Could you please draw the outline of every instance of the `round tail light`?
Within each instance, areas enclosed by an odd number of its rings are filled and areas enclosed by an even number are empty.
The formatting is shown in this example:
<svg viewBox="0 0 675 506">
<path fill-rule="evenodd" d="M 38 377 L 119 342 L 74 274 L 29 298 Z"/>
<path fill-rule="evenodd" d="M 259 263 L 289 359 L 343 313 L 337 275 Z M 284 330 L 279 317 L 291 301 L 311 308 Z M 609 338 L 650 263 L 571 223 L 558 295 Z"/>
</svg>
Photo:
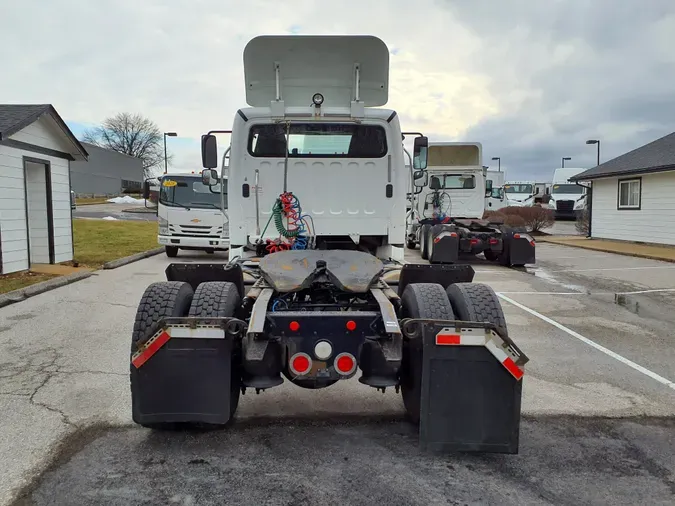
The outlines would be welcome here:
<svg viewBox="0 0 675 506">
<path fill-rule="evenodd" d="M 352 354 L 346 353 L 342 353 L 337 355 L 334 362 L 334 366 L 336 370 L 339 374 L 347 376 L 353 373 L 356 369 L 357 365 L 356 360 Z"/>
<path fill-rule="evenodd" d="M 291 357 L 290 364 L 290 369 L 292 373 L 298 376 L 306 375 L 310 370 L 312 366 L 312 361 L 310 357 L 305 353 L 297 353 Z"/>
</svg>

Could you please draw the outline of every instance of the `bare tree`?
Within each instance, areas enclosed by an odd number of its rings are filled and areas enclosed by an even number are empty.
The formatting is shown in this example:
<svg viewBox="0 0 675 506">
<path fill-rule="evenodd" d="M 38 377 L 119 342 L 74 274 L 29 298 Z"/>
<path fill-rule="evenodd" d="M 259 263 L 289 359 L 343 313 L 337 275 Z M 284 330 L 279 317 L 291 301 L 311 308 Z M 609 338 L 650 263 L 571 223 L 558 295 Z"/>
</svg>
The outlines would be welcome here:
<svg viewBox="0 0 675 506">
<path fill-rule="evenodd" d="M 139 114 L 133 114 L 124 112 L 105 119 L 101 125 L 85 131 L 83 135 L 83 140 L 92 144 L 132 156 L 140 158 L 143 162 L 144 176 L 147 178 L 156 176 L 164 166 L 163 133 L 153 121 Z M 169 163 L 173 157 L 168 156 Z"/>
</svg>

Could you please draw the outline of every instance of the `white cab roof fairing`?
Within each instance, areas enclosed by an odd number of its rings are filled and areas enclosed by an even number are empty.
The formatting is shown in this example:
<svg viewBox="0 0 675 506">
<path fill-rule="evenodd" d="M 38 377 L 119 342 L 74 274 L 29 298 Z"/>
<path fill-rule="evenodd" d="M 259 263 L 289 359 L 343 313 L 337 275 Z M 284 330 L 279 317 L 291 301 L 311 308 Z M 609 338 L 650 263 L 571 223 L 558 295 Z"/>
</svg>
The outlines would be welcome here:
<svg viewBox="0 0 675 506">
<path fill-rule="evenodd" d="M 475 142 L 466 143 L 462 142 L 430 142 L 428 149 L 428 167 L 451 167 L 455 166 L 459 167 L 478 166 L 482 168 L 482 147 L 481 143 Z"/>
<path fill-rule="evenodd" d="M 348 107 L 355 98 L 356 64 L 359 64 L 360 86 L 359 98 L 366 107 L 384 106 L 388 101 L 389 51 L 384 42 L 375 36 L 260 36 L 251 40 L 244 49 L 244 61 L 246 96 L 247 104 L 253 107 L 266 107 L 276 99 L 276 85 L 275 64 L 279 64 L 281 98 L 287 106 L 311 106 L 314 93 L 321 93 L 324 97 L 323 106 L 337 106 Z"/>
</svg>

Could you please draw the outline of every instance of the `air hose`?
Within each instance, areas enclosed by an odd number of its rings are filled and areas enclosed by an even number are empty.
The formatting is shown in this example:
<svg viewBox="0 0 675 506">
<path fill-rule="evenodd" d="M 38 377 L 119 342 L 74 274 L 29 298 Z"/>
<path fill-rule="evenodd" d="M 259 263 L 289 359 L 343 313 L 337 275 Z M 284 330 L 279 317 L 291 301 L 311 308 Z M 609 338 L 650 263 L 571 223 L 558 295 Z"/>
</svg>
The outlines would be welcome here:
<svg viewBox="0 0 675 506">
<path fill-rule="evenodd" d="M 271 219 L 274 220 L 275 226 L 281 237 L 276 240 L 267 240 L 267 246 L 266 248 L 269 253 L 291 249 L 298 250 L 303 250 L 307 248 L 308 244 L 307 232 L 305 218 L 302 214 L 302 210 L 299 200 L 290 192 L 284 192 L 279 197 L 273 206 Z M 286 219 L 287 225 L 283 224 Z"/>
</svg>

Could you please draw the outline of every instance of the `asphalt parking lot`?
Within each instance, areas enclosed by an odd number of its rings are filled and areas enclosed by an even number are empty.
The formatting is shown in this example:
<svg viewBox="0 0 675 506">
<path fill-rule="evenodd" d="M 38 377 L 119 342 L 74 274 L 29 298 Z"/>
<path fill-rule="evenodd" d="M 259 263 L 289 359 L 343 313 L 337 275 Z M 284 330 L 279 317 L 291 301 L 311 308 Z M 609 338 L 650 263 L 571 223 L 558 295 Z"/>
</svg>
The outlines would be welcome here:
<svg viewBox="0 0 675 506">
<path fill-rule="evenodd" d="M 530 358 L 524 383 L 520 454 L 516 456 L 474 455 L 428 456 L 418 452 L 414 430 L 404 421 L 401 397 L 389 389 L 384 395 L 351 379 L 324 390 L 308 391 L 286 384 L 257 396 L 248 392 L 242 399 L 234 426 L 224 431 L 201 433 L 154 433 L 131 425 L 128 374 L 128 347 L 136 305 L 147 283 L 162 280 L 167 258 L 161 254 L 0 309 L 0 442 L 0 504 L 54 504 L 268 504 L 515 504 L 671 504 L 675 498 L 675 384 L 675 339 L 670 314 L 675 293 L 675 265 L 549 244 L 539 244 L 537 265 L 523 270 L 508 269 L 479 260 L 473 262 L 477 282 L 487 283 L 500 294 L 512 337 Z M 176 261 L 197 261 L 201 256 L 181 253 Z M 408 252 L 409 261 L 419 261 L 418 252 Z"/>
</svg>

